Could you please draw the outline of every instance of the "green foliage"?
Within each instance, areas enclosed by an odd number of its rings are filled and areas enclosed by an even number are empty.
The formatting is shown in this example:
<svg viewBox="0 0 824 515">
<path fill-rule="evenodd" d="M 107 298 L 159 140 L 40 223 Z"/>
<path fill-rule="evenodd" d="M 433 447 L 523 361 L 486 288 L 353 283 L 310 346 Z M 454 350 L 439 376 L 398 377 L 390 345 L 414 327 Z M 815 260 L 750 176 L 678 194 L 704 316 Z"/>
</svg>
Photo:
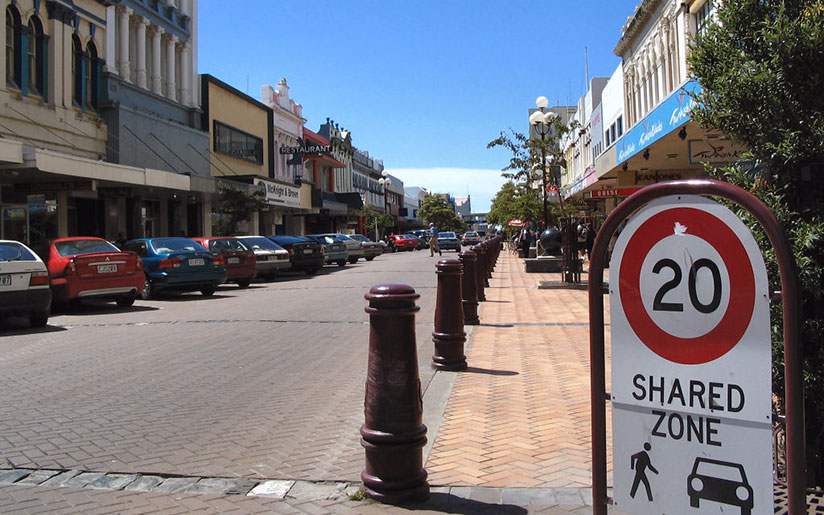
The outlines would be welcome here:
<svg viewBox="0 0 824 515">
<path fill-rule="evenodd" d="M 508 181 L 501 188 L 492 201 L 487 220 L 490 225 L 499 224 L 509 231 L 508 222 L 514 219 L 527 220 L 536 220 L 540 216 L 542 207 L 538 198 L 534 191 L 523 184 L 516 185 L 513 181 Z"/>
<path fill-rule="evenodd" d="M 464 232 L 466 229 L 466 225 L 460 216 L 456 214 L 452 205 L 444 196 L 438 195 L 427 195 L 418 211 L 418 216 L 424 219 L 427 223 L 434 223 L 439 231 L 447 231 Z"/>
<path fill-rule="evenodd" d="M 386 228 L 389 228 L 394 226 L 395 221 L 392 215 L 384 213 L 376 213 L 369 205 L 364 205 L 360 211 L 358 216 L 365 218 L 367 224 L 365 224 L 370 236 L 374 236 L 376 227 L 377 226 L 379 234 L 384 234 Z"/>
<path fill-rule="evenodd" d="M 712 171 L 715 176 L 751 191 L 773 211 L 791 241 L 800 285 L 807 445 L 809 477 L 812 483 L 819 485 L 824 478 L 824 300 L 821 287 L 824 281 L 824 209 L 821 196 L 824 188 L 824 101 L 819 91 L 824 83 L 824 0 L 739 0 L 718 6 L 719 23 L 710 27 L 694 41 L 688 65 L 703 89 L 695 98 L 699 103 L 692 115 L 702 126 L 716 129 L 750 147 L 749 157 L 759 164 L 755 172 L 748 167 L 734 166 Z M 773 391 L 784 399 L 783 324 L 780 302 L 772 306 L 773 368 Z M 764 252 L 772 290 L 781 290 L 774 252 L 761 226 L 744 210 L 733 208 L 751 229 Z"/>
<path fill-rule="evenodd" d="M 254 213 L 268 208 L 263 191 L 257 190 L 250 194 L 233 186 L 221 184 L 219 194 L 215 206 L 214 215 L 215 223 L 213 229 L 214 235 L 236 235 L 240 223 L 249 220 Z"/>
</svg>

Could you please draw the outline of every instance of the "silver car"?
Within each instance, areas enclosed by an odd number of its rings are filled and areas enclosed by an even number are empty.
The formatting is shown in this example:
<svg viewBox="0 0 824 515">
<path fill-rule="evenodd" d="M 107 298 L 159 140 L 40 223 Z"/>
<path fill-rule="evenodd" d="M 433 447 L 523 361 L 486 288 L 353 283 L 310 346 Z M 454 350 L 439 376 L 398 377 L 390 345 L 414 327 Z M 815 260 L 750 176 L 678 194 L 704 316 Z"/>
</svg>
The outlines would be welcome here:
<svg viewBox="0 0 824 515">
<path fill-rule="evenodd" d="M 380 243 L 372 241 L 364 235 L 358 234 L 354 234 L 349 237 L 362 243 L 364 255 L 363 257 L 368 261 L 372 261 L 377 256 L 383 254 L 383 249 Z"/>
<path fill-rule="evenodd" d="M 441 250 L 453 250 L 460 253 L 461 247 L 461 243 L 457 236 L 454 232 L 439 232 L 437 238 L 439 246 Z"/>
<path fill-rule="evenodd" d="M 319 235 L 320 236 L 329 236 L 337 239 L 344 243 L 348 252 L 348 263 L 355 264 L 359 258 L 365 258 L 364 248 L 361 242 L 347 235 L 340 233 L 328 233 Z"/>
<path fill-rule="evenodd" d="M 256 259 L 257 277 L 272 280 L 278 271 L 288 270 L 291 266 L 288 252 L 270 239 L 262 236 L 239 236 L 238 238 L 242 244 L 254 252 Z"/>
</svg>

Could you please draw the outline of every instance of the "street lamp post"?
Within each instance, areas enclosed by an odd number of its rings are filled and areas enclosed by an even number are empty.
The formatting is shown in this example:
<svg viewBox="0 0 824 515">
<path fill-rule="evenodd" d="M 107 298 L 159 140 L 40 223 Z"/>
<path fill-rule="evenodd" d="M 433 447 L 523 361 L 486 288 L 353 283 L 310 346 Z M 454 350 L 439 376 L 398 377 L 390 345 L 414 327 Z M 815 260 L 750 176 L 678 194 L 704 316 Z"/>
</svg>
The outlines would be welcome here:
<svg viewBox="0 0 824 515">
<path fill-rule="evenodd" d="M 381 172 L 382 178 L 377 181 L 383 186 L 384 190 L 385 212 L 386 214 L 390 214 L 389 210 L 388 195 L 388 188 L 392 182 L 391 178 L 387 176 L 388 174 L 386 170 Z"/>
<path fill-rule="evenodd" d="M 530 125 L 534 127 L 542 142 L 541 147 L 541 166 L 543 205 L 543 221 L 545 226 L 548 226 L 547 169 L 546 152 L 544 144 L 547 135 L 549 135 L 552 129 L 552 122 L 558 115 L 551 111 L 544 111 L 548 103 L 547 97 L 541 96 L 536 99 L 536 105 L 540 111 L 536 111 L 531 114 L 529 118 Z"/>
</svg>

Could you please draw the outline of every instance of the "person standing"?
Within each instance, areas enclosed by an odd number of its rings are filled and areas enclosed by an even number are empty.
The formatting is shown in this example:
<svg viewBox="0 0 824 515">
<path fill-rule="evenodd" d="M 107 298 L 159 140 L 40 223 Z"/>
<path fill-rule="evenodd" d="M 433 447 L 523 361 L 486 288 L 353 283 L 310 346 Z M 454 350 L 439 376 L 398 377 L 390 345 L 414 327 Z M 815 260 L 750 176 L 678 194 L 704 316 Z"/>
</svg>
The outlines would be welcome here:
<svg viewBox="0 0 824 515">
<path fill-rule="evenodd" d="M 429 231 L 430 235 L 429 239 L 430 251 L 430 257 L 434 256 L 434 252 L 438 252 L 441 257 L 442 253 L 439 247 L 437 236 L 438 236 L 438 230 L 434 223 L 430 222 L 429 227 Z"/>
<path fill-rule="evenodd" d="M 531 245 L 532 239 L 532 235 L 529 222 L 525 222 L 521 230 L 518 240 L 519 245 L 522 251 L 525 258 L 529 258 L 529 249 Z"/>
</svg>

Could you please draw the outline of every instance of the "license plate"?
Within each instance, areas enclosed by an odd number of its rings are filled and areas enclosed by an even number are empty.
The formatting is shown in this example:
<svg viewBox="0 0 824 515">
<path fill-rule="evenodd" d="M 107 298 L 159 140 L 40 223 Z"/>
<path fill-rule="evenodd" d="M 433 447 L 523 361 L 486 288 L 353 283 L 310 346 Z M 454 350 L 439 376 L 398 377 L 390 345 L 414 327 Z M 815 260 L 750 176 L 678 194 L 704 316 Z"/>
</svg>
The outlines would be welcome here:
<svg viewBox="0 0 824 515">
<path fill-rule="evenodd" d="M 240 261 L 239 258 L 235 257 L 231 257 L 227 259 L 228 264 L 239 264 Z"/>
<path fill-rule="evenodd" d="M 11 275 L 0 275 L 0 286 L 10 286 L 12 283 Z"/>
<path fill-rule="evenodd" d="M 312 254 L 313 252 L 313 250 L 311 249 L 304 249 L 303 252 L 305 254 Z"/>
<path fill-rule="evenodd" d="M 189 266 L 204 266 L 206 261 L 202 258 L 196 258 L 194 259 L 189 259 L 188 262 Z"/>
<path fill-rule="evenodd" d="M 117 265 L 115 264 L 108 264 L 104 265 L 98 265 L 97 268 L 98 273 L 112 273 L 117 272 Z"/>
</svg>

